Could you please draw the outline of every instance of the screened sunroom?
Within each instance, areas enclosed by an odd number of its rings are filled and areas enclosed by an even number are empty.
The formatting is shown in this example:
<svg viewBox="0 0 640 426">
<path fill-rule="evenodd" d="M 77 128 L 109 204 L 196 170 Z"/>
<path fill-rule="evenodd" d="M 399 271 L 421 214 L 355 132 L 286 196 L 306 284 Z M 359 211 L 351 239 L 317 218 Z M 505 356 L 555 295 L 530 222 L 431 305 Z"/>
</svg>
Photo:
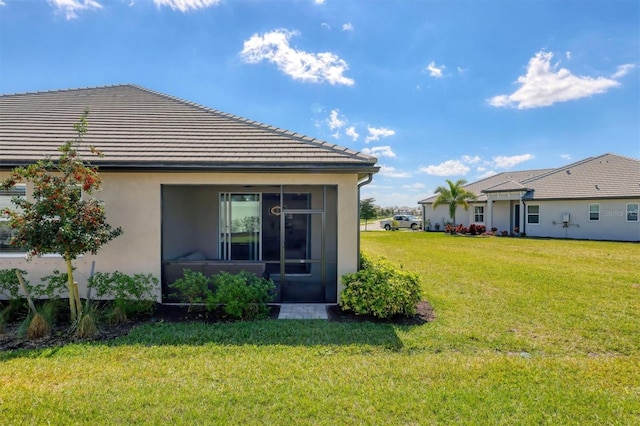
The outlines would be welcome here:
<svg viewBox="0 0 640 426">
<path fill-rule="evenodd" d="M 243 269 L 273 280 L 276 285 L 276 302 L 312 302 L 335 303 L 337 299 L 337 187 L 332 185 L 227 186 L 207 185 L 162 185 L 162 221 L 163 299 L 169 301 L 171 290 L 168 285 L 182 275 L 185 268 L 211 275 L 224 271 L 236 272 Z"/>
</svg>

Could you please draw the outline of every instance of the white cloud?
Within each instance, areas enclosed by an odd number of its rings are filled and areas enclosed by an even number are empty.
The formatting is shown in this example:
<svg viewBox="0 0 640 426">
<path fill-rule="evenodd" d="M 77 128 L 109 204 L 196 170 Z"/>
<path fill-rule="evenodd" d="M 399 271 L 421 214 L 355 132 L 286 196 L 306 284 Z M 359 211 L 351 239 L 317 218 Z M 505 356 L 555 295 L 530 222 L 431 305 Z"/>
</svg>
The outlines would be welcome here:
<svg viewBox="0 0 640 426">
<path fill-rule="evenodd" d="M 327 120 L 328 125 L 331 131 L 332 130 L 341 129 L 346 123 L 346 119 L 342 118 L 340 118 L 338 109 L 335 109 L 330 112 L 330 116 Z"/>
<path fill-rule="evenodd" d="M 376 146 L 378 147 L 366 148 L 362 149 L 362 152 L 368 155 L 371 155 L 377 157 L 390 157 L 392 158 L 396 156 L 396 155 L 392 150 L 390 146 Z"/>
<path fill-rule="evenodd" d="M 163 6 L 167 6 L 174 10 L 178 10 L 181 12 L 185 13 L 192 10 L 196 10 L 206 8 L 217 5 L 223 0 L 153 0 L 155 4 L 159 7 Z"/>
<path fill-rule="evenodd" d="M 380 165 L 380 172 L 379 170 L 380 175 L 385 176 L 391 178 L 408 178 L 412 176 L 411 173 L 401 171 L 397 171 L 394 167 L 382 165 Z"/>
<path fill-rule="evenodd" d="M 375 128 L 368 126 L 369 135 L 365 138 L 365 142 L 368 143 L 371 141 L 378 141 L 382 137 L 387 137 L 395 135 L 395 131 L 393 130 L 382 127 L 380 128 Z"/>
<path fill-rule="evenodd" d="M 435 65 L 435 61 L 432 61 L 426 68 L 426 70 L 430 72 L 430 77 L 441 78 L 443 75 L 443 70 L 447 68 L 446 67 L 445 65 L 440 65 L 442 66 L 438 67 Z"/>
<path fill-rule="evenodd" d="M 350 22 L 342 25 L 342 30 L 345 31 L 353 31 L 353 26 Z"/>
<path fill-rule="evenodd" d="M 470 164 L 475 164 L 480 162 L 481 160 L 482 159 L 478 156 L 477 155 L 473 157 L 467 155 L 463 155 L 462 158 L 463 162 Z"/>
<path fill-rule="evenodd" d="M 501 156 L 493 157 L 493 164 L 498 168 L 510 168 L 516 165 L 529 160 L 536 158 L 531 154 L 522 154 L 524 155 L 506 156 Z"/>
<path fill-rule="evenodd" d="M 626 64 L 624 65 L 618 66 L 616 71 L 611 77 L 614 79 L 622 77 L 635 67 L 635 65 L 633 64 Z"/>
<path fill-rule="evenodd" d="M 566 160 L 570 160 L 572 159 L 572 155 L 570 154 L 561 154 L 560 156 L 561 158 Z"/>
<path fill-rule="evenodd" d="M 440 176 L 447 176 L 464 175 L 471 169 L 460 161 L 456 160 L 448 160 L 438 165 L 430 165 L 426 167 L 422 167 L 419 169 L 420 171 L 431 175 Z"/>
<path fill-rule="evenodd" d="M 354 80 L 343 75 L 348 68 L 348 64 L 332 52 L 310 53 L 292 48 L 289 44 L 290 37 L 299 34 L 282 28 L 261 35 L 255 34 L 249 39 L 245 41 L 240 55 L 246 63 L 257 63 L 266 60 L 276 65 L 281 71 L 290 76 L 295 80 L 314 83 L 327 82 L 333 85 L 338 84 L 350 86 L 354 84 Z"/>
<path fill-rule="evenodd" d="M 6 4 L 4 1 L 0 0 L 0 6 L 5 6 Z"/>
<path fill-rule="evenodd" d="M 468 69 L 463 68 L 458 66 L 457 69 L 457 70 L 460 74 L 465 73 Z"/>
<path fill-rule="evenodd" d="M 360 135 L 355 131 L 355 127 L 354 126 L 350 126 L 352 127 L 347 128 L 345 132 L 346 135 L 352 138 L 353 141 L 359 140 L 358 139 Z"/>
<path fill-rule="evenodd" d="M 558 102 L 562 102 L 581 98 L 604 92 L 611 88 L 620 85 L 617 81 L 601 77 L 575 76 L 568 70 L 564 68 L 557 69 L 557 64 L 552 65 L 551 60 L 554 54 L 542 51 L 537 53 L 529 61 L 526 75 L 520 76 L 517 81 L 521 87 L 509 95 L 498 95 L 488 100 L 489 104 L 496 107 L 509 107 L 516 106 L 520 109 L 534 108 L 548 106 Z"/>
<path fill-rule="evenodd" d="M 417 182 L 415 183 L 401 186 L 405 189 L 416 189 L 420 190 L 425 188 L 425 185 L 421 183 Z"/>
<path fill-rule="evenodd" d="M 324 4 L 325 0 L 314 0 L 314 4 L 319 5 L 320 5 Z"/>
<path fill-rule="evenodd" d="M 568 51 L 565 53 L 566 57 L 567 60 L 571 60 L 571 53 L 572 52 Z"/>
<path fill-rule="evenodd" d="M 482 179 L 487 178 L 493 176 L 497 174 L 498 173 L 492 170 L 489 170 L 477 176 L 477 179 Z"/>
<path fill-rule="evenodd" d="M 325 28 L 329 30 L 331 30 L 331 26 L 327 23 L 326 22 L 322 22 L 320 25 Z"/>
<path fill-rule="evenodd" d="M 78 16 L 76 12 L 80 11 L 96 9 L 101 9 L 103 6 L 96 1 L 92 0 L 48 0 L 50 5 L 57 9 L 55 12 L 64 13 L 67 20 L 76 19 Z"/>
</svg>

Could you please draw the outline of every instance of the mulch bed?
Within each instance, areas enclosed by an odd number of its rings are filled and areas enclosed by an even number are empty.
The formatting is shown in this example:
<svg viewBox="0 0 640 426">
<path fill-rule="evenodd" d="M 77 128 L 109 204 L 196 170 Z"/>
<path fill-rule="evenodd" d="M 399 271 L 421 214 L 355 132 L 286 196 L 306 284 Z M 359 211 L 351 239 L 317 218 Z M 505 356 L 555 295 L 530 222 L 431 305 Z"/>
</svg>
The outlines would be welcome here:
<svg viewBox="0 0 640 426">
<path fill-rule="evenodd" d="M 0 351 L 6 351 L 20 349 L 41 349 L 59 346 L 77 342 L 108 341 L 128 334 L 133 327 L 145 324 L 163 322 L 200 322 L 211 323 L 232 322 L 220 311 L 207 312 L 203 307 L 195 307 L 191 312 L 187 312 L 187 307 L 183 305 L 167 305 L 158 304 L 152 315 L 133 319 L 123 324 L 115 325 L 102 325 L 98 335 L 91 338 L 74 338 L 66 327 L 57 327 L 53 329 L 50 337 L 32 340 L 19 337 L 15 334 L 20 324 L 12 323 L 5 326 L 4 333 L 0 332 Z M 417 306 L 417 314 L 410 317 L 398 316 L 387 319 L 381 319 L 367 315 L 357 315 L 352 312 L 344 311 L 337 305 L 331 305 L 327 306 L 328 320 L 336 322 L 368 322 L 384 324 L 409 325 L 420 325 L 432 321 L 435 317 L 433 309 L 427 301 L 422 301 Z M 279 305 L 271 305 L 269 313 L 269 319 L 277 319 L 280 309 Z"/>
</svg>

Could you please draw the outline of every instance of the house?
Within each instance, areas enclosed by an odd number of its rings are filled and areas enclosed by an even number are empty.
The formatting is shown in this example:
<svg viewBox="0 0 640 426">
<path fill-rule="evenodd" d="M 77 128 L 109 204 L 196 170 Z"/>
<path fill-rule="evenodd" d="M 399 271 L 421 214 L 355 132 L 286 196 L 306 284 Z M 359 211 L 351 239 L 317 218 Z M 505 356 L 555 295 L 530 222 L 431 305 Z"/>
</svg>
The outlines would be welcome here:
<svg viewBox="0 0 640 426">
<path fill-rule="evenodd" d="M 279 302 L 334 302 L 338 301 L 341 275 L 357 271 L 359 252 L 359 190 L 378 170 L 375 158 L 326 142 L 215 110 L 133 85 L 103 87 L 6 95 L 0 97 L 0 179 L 6 178 L 12 168 L 42 159 L 45 155 L 56 156 L 58 146 L 75 136 L 73 125 L 88 108 L 88 132 L 84 141 L 85 157 L 98 166 L 104 182 L 102 192 L 93 195 L 105 201 L 108 223 L 123 228 L 124 234 L 109 243 L 96 255 L 85 255 L 74 263 L 82 295 L 93 260 L 97 271 L 154 274 L 162 281 L 157 293 L 158 301 L 170 301 L 168 284 L 182 275 L 183 267 L 208 274 L 245 269 L 269 277 L 277 284 Z M 6 244 L 8 230 L 0 221 L 0 268 L 18 267 L 27 270 L 31 282 L 64 267 L 60 255 L 44 255 L 27 262 L 20 250 Z M 12 195 L 30 197 L 30 187 L 17 186 L 12 193 L 0 192 L 0 207 L 8 205 Z M 86 148 L 93 145 L 104 153 L 103 159 L 88 155 Z"/>
<path fill-rule="evenodd" d="M 528 236 L 562 238 L 603 240 L 640 241 L 639 207 L 640 203 L 640 160 L 609 153 L 600 156 L 587 158 L 559 168 L 509 172 L 502 173 L 465 185 L 465 189 L 477 195 L 477 200 L 471 203 L 468 212 L 459 207 L 456 213 L 456 223 L 485 225 L 487 229 L 497 228 L 498 232 L 524 233 Z M 418 202 L 422 207 L 423 221 L 430 221 L 432 229 L 444 227 L 444 223 L 449 221 L 448 206 L 441 205 L 434 209 L 433 205 L 436 195 Z"/>
</svg>

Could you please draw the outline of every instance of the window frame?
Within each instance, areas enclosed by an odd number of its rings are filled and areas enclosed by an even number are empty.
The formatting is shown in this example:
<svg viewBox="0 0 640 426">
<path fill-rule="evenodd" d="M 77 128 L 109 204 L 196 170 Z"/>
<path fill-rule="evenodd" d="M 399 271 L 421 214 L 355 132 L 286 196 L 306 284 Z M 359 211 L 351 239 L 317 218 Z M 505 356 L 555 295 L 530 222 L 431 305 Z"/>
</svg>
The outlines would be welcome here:
<svg viewBox="0 0 640 426">
<path fill-rule="evenodd" d="M 640 221 L 640 203 L 626 203 L 626 207 L 625 212 L 626 222 L 636 222 Z M 632 212 L 628 207 L 632 205 L 635 206 L 635 212 Z M 629 219 L 630 215 L 630 213 L 635 213 L 635 219 Z"/>
<path fill-rule="evenodd" d="M 527 225 L 539 225 L 540 223 L 540 205 L 538 204 L 533 204 L 529 205 L 526 205 L 526 221 Z M 530 212 L 531 207 L 537 207 L 537 212 L 534 213 Z M 533 216 L 537 217 L 537 221 L 532 223 L 531 219 Z"/>
<path fill-rule="evenodd" d="M 485 216 L 484 210 L 484 206 L 482 205 L 478 205 L 474 206 L 474 223 L 480 223 L 484 224 L 484 214 Z M 479 208 L 480 212 L 477 212 Z M 479 217 L 482 220 L 478 220 Z"/>
<path fill-rule="evenodd" d="M 12 190 L 0 189 L 0 197 L 10 197 L 8 206 L 12 206 L 11 200 L 15 197 L 24 197 L 26 200 L 27 192 L 27 185 L 18 183 L 12 189 L 18 188 L 22 189 L 23 194 L 19 195 L 4 194 L 2 193 L 7 193 Z M 0 258 L 21 258 L 26 256 L 28 250 L 21 249 L 14 251 L 6 251 L 0 248 Z M 0 223 L 8 222 L 10 219 L 3 214 L 0 214 Z"/>
<path fill-rule="evenodd" d="M 600 203 L 589 203 L 588 208 L 588 221 L 591 222 L 599 222 L 600 220 Z M 597 206 L 597 211 L 595 212 L 591 211 L 592 206 Z M 593 220 L 592 215 L 593 213 L 597 214 L 597 218 Z"/>
</svg>

